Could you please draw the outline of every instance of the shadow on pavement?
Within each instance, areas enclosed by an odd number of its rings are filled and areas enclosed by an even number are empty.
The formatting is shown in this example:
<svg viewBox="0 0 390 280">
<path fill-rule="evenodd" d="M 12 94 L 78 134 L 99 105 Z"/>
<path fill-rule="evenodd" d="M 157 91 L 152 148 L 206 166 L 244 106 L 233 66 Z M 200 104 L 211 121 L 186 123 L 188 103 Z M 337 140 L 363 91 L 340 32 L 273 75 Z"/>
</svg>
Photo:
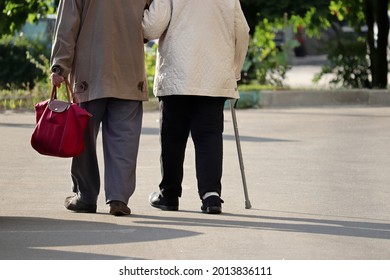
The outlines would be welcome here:
<svg viewBox="0 0 390 280">
<path fill-rule="evenodd" d="M 267 216 L 253 215 L 245 215 L 226 213 L 219 215 L 219 219 L 195 218 L 178 218 L 159 216 L 137 216 L 148 221 L 135 223 L 162 225 L 168 225 L 177 226 L 181 228 L 184 226 L 189 228 L 202 226 L 206 227 L 239 228 L 244 228 L 258 230 L 292 232 L 328 235 L 366 238 L 377 239 L 386 239 L 390 240 L 390 223 L 359 221 L 351 221 L 335 219 L 298 218 L 292 217 Z"/>
<path fill-rule="evenodd" d="M 154 227 L 126 226 L 108 223 L 66 220 L 34 217 L 0 217 L 0 259 L 24 260 L 33 259 L 119 259 L 123 257 L 72 252 L 68 252 L 60 250 L 56 250 L 54 247 L 75 246 L 109 245 L 172 239 L 188 237 L 198 235 L 198 232 L 178 229 L 171 229 Z M 133 259 L 130 256 L 125 259 Z"/>
</svg>

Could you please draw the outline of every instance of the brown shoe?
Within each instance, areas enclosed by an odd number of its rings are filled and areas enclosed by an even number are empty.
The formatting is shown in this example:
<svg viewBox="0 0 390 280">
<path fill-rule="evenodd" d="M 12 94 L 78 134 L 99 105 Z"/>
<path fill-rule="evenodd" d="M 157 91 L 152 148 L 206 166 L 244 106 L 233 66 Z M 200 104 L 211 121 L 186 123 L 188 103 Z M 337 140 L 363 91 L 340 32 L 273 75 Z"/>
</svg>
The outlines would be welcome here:
<svg viewBox="0 0 390 280">
<path fill-rule="evenodd" d="M 97 208 L 96 204 L 87 204 L 79 200 L 78 199 L 77 195 L 73 195 L 75 196 L 70 196 L 65 199 L 65 201 L 64 206 L 69 210 L 74 211 L 80 213 L 96 213 L 96 208 Z"/>
<path fill-rule="evenodd" d="M 129 207 L 124 203 L 120 201 L 112 201 L 108 204 L 110 204 L 110 214 L 116 216 L 130 215 L 131 213 L 131 211 Z"/>
</svg>

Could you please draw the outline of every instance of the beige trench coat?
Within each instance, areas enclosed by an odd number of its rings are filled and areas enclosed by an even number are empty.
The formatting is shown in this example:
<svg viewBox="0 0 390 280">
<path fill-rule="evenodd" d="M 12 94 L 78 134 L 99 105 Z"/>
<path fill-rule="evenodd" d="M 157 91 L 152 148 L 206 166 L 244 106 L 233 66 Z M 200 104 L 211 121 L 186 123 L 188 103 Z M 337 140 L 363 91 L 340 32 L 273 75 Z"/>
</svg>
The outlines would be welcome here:
<svg viewBox="0 0 390 280">
<path fill-rule="evenodd" d="M 142 19 L 144 8 L 151 0 L 61 0 L 59 5 L 51 58 L 51 68 L 60 69 L 61 76 L 70 76 L 71 81 L 74 85 L 75 94 L 79 102 L 83 102 L 101 98 L 111 97 L 120 99 L 144 101 L 148 99 L 148 95 L 144 56 L 144 41 L 142 29 Z"/>
</svg>

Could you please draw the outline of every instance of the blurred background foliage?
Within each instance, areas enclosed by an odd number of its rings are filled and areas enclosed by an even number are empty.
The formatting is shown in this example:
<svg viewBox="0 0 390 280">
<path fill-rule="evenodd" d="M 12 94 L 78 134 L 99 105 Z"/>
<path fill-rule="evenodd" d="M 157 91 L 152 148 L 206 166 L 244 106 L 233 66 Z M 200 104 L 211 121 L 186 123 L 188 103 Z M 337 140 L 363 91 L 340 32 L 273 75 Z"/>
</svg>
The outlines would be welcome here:
<svg viewBox="0 0 390 280">
<path fill-rule="evenodd" d="M 283 82 L 294 58 L 322 54 L 327 55 L 327 63 L 314 80 L 320 80 L 322 76 L 331 73 L 335 77 L 331 82 L 335 87 L 352 88 L 387 88 L 389 41 L 389 0 L 315 0 L 311 1 L 297 0 L 292 1 L 288 0 L 271 1 L 265 0 L 241 0 L 241 5 L 251 29 L 251 38 L 246 61 L 242 71 L 241 88 L 285 88 Z M 50 51 L 56 10 L 59 0 L 0 0 L 0 101 L 0 108 L 21 107 L 26 106 L 25 98 L 34 104 L 35 96 L 40 97 L 50 87 L 48 77 Z M 153 82 L 156 52 L 156 44 L 146 44 L 145 53 L 150 96 Z"/>
</svg>

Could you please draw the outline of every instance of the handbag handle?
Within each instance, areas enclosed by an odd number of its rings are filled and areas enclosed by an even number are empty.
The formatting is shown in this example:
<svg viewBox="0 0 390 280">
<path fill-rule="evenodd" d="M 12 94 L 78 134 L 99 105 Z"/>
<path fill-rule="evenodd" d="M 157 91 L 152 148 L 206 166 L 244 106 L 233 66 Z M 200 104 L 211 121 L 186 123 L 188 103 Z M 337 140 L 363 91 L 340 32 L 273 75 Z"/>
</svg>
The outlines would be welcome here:
<svg viewBox="0 0 390 280">
<path fill-rule="evenodd" d="M 57 113 L 61 113 L 64 112 L 69 109 L 72 104 L 72 103 L 76 103 L 75 102 L 76 99 L 72 89 L 71 88 L 69 81 L 65 78 L 65 82 L 67 97 L 67 102 L 65 101 L 57 100 L 57 87 L 53 86 L 51 97 L 48 103 L 48 108 L 52 111 Z M 71 102 L 70 94 L 72 94 L 73 102 L 72 101 Z"/>
<path fill-rule="evenodd" d="M 65 82 L 67 96 L 67 100 L 70 105 L 72 103 L 71 98 L 72 95 L 72 99 L 74 103 L 76 99 L 76 98 L 73 91 L 67 78 L 66 77 Z M 57 87 L 55 86 L 53 86 L 51 96 L 50 101 L 57 99 Z"/>
</svg>

